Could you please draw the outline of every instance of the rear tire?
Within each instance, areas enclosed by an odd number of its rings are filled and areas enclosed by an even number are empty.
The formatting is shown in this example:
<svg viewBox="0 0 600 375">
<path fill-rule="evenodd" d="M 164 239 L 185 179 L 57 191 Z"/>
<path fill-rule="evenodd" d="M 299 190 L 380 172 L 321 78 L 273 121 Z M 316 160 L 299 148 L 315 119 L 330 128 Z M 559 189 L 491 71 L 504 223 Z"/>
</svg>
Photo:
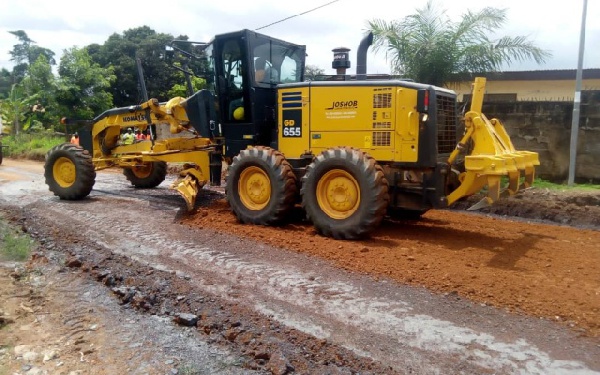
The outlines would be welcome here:
<svg viewBox="0 0 600 375">
<path fill-rule="evenodd" d="M 161 184 L 165 180 L 167 172 L 167 163 L 162 161 L 157 162 L 150 162 L 129 168 L 124 168 L 123 173 L 135 188 L 153 188 Z"/>
<path fill-rule="evenodd" d="M 308 167 L 302 181 L 302 205 L 308 217 L 313 223 L 316 229 L 320 234 L 338 239 L 358 239 L 364 237 L 379 224 L 385 215 L 389 201 L 388 184 L 382 169 L 371 156 L 359 150 L 345 147 L 329 149 L 318 155 Z"/>
<path fill-rule="evenodd" d="M 283 221 L 294 206 L 297 195 L 296 179 L 291 166 L 285 159 L 282 153 L 271 148 L 258 146 L 250 149 L 243 150 L 234 158 L 228 173 L 225 191 L 227 199 L 232 210 L 240 222 L 245 223 L 263 225 L 274 225 L 279 224 Z"/>
<path fill-rule="evenodd" d="M 51 149 L 46 155 L 45 170 L 44 174 L 46 183 L 54 194 L 62 199 L 69 200 L 78 200 L 87 196 L 91 191 L 95 182 L 96 173 L 92 162 L 92 158 L 88 151 L 69 143 L 64 143 Z"/>
</svg>

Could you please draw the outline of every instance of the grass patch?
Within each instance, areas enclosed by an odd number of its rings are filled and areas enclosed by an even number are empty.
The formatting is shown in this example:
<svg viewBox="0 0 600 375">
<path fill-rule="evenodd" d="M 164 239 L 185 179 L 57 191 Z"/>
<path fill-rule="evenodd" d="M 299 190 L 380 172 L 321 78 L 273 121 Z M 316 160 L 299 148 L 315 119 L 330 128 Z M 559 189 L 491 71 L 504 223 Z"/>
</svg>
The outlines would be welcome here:
<svg viewBox="0 0 600 375">
<path fill-rule="evenodd" d="M 34 246 L 34 241 L 26 234 L 18 230 L 13 226 L 10 225 L 3 216 L 0 216 L 0 256 L 3 260 L 18 261 L 25 261 L 29 256 Z"/>
<path fill-rule="evenodd" d="M 533 187 L 546 189 L 553 190 L 595 190 L 600 190 L 600 185 L 592 184 L 575 184 L 571 185 L 555 183 L 540 179 L 535 179 L 534 182 Z"/>
<path fill-rule="evenodd" d="M 4 146 L 8 146 L 8 149 L 4 148 L 4 157 L 21 158 L 36 160 L 43 160 L 47 152 L 54 146 L 65 142 L 65 138 L 60 136 L 51 135 L 42 133 L 37 133 L 33 134 L 21 134 L 17 136 L 5 136 L 1 139 Z"/>
<path fill-rule="evenodd" d="M 184 365 L 178 367 L 178 374 L 185 375 L 200 375 L 204 373 L 198 368 L 193 365 L 188 364 L 184 364 Z"/>
</svg>

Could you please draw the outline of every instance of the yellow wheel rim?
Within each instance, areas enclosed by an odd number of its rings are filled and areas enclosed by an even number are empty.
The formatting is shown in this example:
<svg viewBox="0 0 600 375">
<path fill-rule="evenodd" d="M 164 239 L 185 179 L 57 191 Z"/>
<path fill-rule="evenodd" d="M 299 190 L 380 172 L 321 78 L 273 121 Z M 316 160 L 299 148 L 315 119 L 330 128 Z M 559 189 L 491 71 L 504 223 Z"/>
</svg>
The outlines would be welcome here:
<svg viewBox="0 0 600 375">
<path fill-rule="evenodd" d="M 360 188 L 356 179 L 349 173 L 340 169 L 334 169 L 327 172 L 318 182 L 316 189 L 316 195 L 317 201 L 321 209 L 330 217 L 334 219 L 344 219 L 350 217 L 358 208 L 360 204 Z"/>
<path fill-rule="evenodd" d="M 258 211 L 265 208 L 269 203 L 271 195 L 271 185 L 270 180 L 266 172 L 260 168 L 252 165 L 251 167 L 245 168 L 241 174 L 238 184 L 238 190 L 241 201 L 247 209 Z"/>
<path fill-rule="evenodd" d="M 76 177 L 76 169 L 75 165 L 72 160 L 66 157 L 59 157 L 55 162 L 53 166 L 53 176 L 58 185 L 63 188 L 67 188 L 71 186 L 75 181 Z"/>
<path fill-rule="evenodd" d="M 152 166 L 151 162 L 146 164 L 138 165 L 131 168 L 131 169 L 133 173 L 136 177 L 141 179 L 149 177 L 152 171 Z"/>
</svg>

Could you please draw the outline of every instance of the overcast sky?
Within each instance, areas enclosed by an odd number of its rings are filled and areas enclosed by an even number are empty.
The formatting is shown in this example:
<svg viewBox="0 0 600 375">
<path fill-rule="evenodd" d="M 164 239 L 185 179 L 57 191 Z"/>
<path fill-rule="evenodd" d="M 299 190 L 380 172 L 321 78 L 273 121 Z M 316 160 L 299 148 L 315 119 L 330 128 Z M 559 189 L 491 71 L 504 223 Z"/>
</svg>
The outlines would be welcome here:
<svg viewBox="0 0 600 375">
<path fill-rule="evenodd" d="M 18 40 L 7 31 L 23 30 L 40 46 L 54 50 L 58 61 L 64 49 L 75 46 L 80 47 L 93 43 L 103 44 L 112 33 L 146 25 L 160 33 L 169 33 L 175 36 L 184 34 L 194 41 L 209 41 L 213 35 L 246 28 L 253 30 L 276 21 L 304 12 L 328 3 L 333 0 L 276 1 L 272 0 L 249 0 L 211 1 L 193 0 L 147 1 L 105 0 L 95 2 L 64 0 L 20 0 L 0 2 L 0 67 L 12 68 L 9 52 Z M 409 2 L 376 0 L 339 0 L 319 9 L 263 29 L 259 32 L 294 43 L 307 45 L 307 64 L 315 65 L 331 73 L 332 48 L 342 46 L 351 48 L 352 73 L 356 65 L 356 50 L 366 28 L 366 21 L 371 19 L 398 20 L 424 6 L 427 0 L 413 0 Z M 534 63 L 514 64 L 504 70 L 567 69 L 577 69 L 577 64 L 583 0 L 552 2 L 533 0 L 506 0 L 502 1 L 480 0 L 435 0 L 456 21 L 466 8 L 475 11 L 487 6 L 508 8 L 508 22 L 500 34 L 513 36 L 524 35 L 541 47 L 550 51 L 554 55 L 546 64 L 540 66 Z M 600 15 L 600 1 L 593 0 L 588 3 L 584 68 L 600 68 L 600 23 L 596 21 Z M 383 55 L 368 54 L 368 73 L 390 73 L 389 64 Z"/>
</svg>

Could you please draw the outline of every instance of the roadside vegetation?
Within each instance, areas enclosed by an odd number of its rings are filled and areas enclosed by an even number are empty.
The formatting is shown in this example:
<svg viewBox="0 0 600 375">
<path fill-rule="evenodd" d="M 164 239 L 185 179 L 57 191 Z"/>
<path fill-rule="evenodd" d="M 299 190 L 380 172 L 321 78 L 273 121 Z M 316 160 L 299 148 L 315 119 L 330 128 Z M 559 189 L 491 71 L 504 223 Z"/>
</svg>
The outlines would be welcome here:
<svg viewBox="0 0 600 375">
<path fill-rule="evenodd" d="M 29 256 L 35 244 L 33 240 L 25 233 L 24 233 L 16 227 L 8 222 L 8 221 L 4 216 L 0 214 L 0 260 L 7 261 L 25 261 Z"/>
<path fill-rule="evenodd" d="M 556 183 L 541 179 L 536 179 L 534 182 L 533 187 L 543 189 L 547 189 L 556 191 L 573 190 L 600 190 L 600 185 L 596 184 L 587 183 L 570 185 L 558 183 Z"/>
<path fill-rule="evenodd" d="M 32 134 L 22 134 L 11 136 L 4 136 L 2 139 L 2 144 L 9 147 L 4 149 L 4 156 L 13 158 L 22 159 L 37 160 L 42 161 L 49 150 L 56 145 L 57 145 L 66 141 L 64 136 L 46 134 L 42 133 L 36 133 Z"/>
</svg>

